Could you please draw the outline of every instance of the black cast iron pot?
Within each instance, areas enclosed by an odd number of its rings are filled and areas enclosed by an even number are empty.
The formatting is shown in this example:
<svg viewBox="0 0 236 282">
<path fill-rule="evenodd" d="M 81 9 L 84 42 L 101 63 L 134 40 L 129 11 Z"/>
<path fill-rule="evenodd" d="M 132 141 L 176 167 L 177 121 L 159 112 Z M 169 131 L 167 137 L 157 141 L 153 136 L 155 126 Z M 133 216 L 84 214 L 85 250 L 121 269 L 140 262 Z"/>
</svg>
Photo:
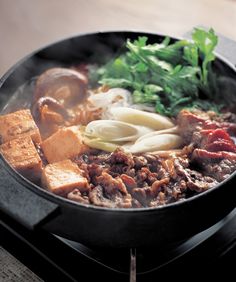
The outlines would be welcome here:
<svg viewBox="0 0 236 282">
<path fill-rule="evenodd" d="M 53 194 L 35 185 L 17 173 L 1 156 L 0 161 L 0 210 L 30 229 L 40 228 L 53 233 L 85 244 L 103 247 L 142 247 L 172 243 L 185 239 L 209 227 L 227 215 L 236 205 L 236 179 L 235 173 L 216 187 L 196 196 L 183 201 L 156 208 L 120 209 L 111 209 L 76 203 Z M 81 35 L 55 43 L 30 55 L 11 68 L 3 77 L 0 82 L 0 105 L 2 109 L 2 113 L 15 98 L 13 94 L 20 86 L 50 67 L 55 66 L 65 66 L 72 65 L 82 62 L 97 62 L 109 55 L 118 52 L 123 45 L 127 38 L 135 39 L 140 35 L 147 35 L 151 43 L 158 42 L 164 38 L 160 35 L 132 32 L 107 32 Z M 222 70 L 234 76 L 234 70 L 231 63 L 218 55 L 218 64 Z M 16 98 L 15 104 L 20 105 L 25 102 L 29 102 L 32 92 L 26 91 Z M 223 49 L 228 56 L 233 47 L 226 43 Z"/>
</svg>

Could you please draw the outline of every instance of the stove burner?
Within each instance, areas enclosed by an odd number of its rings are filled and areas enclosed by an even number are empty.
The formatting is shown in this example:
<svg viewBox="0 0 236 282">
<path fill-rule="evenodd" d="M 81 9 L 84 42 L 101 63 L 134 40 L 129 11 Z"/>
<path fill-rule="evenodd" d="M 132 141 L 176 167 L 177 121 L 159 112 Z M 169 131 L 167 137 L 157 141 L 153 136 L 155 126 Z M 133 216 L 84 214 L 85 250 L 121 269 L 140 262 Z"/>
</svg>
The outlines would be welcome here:
<svg viewBox="0 0 236 282">
<path fill-rule="evenodd" d="M 65 239 L 55 235 L 50 234 L 42 230 L 31 231 L 27 230 L 23 227 L 9 218 L 1 215 L 0 226 L 1 241 L 3 248 L 5 248 L 19 260 L 26 265 L 41 278 L 47 281 L 90 281 L 95 278 L 103 277 L 102 281 L 128 281 L 130 273 L 130 249 L 106 249 L 90 248 L 79 243 Z M 234 271 L 230 270 L 228 262 L 232 259 L 236 260 L 236 209 L 219 222 L 208 229 L 192 237 L 185 241 L 174 245 L 155 248 L 138 248 L 131 253 L 134 257 L 136 251 L 137 281 L 155 281 L 156 277 L 169 277 L 174 273 L 178 273 L 183 267 L 189 271 L 196 271 L 196 265 L 200 266 L 194 275 L 206 273 L 221 271 L 229 275 Z M 50 266 L 50 273 L 46 271 Z"/>
</svg>

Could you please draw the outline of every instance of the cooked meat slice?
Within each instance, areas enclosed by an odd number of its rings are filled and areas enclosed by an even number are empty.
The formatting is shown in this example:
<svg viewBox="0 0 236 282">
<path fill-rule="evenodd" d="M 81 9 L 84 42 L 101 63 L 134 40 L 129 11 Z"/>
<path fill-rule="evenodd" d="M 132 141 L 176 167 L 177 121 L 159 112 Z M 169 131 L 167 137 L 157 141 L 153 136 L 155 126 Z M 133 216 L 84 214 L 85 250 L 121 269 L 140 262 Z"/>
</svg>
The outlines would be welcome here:
<svg viewBox="0 0 236 282">
<path fill-rule="evenodd" d="M 170 179 L 169 178 L 165 178 L 160 180 L 156 180 L 151 186 L 148 186 L 140 188 L 134 188 L 132 191 L 132 196 L 145 207 L 150 206 L 156 206 L 165 204 L 166 198 L 166 197 L 165 193 L 169 191 L 166 191 L 166 185 L 169 184 Z M 172 194 L 172 190 L 169 190 L 170 194 Z"/>
<path fill-rule="evenodd" d="M 186 197 L 185 193 L 187 190 L 187 184 L 185 180 L 183 179 L 182 179 L 177 182 L 171 184 L 172 192 L 171 194 L 172 198 L 170 201 L 171 202 L 179 200 Z"/>
<path fill-rule="evenodd" d="M 127 194 L 127 190 L 121 178 L 119 177 L 114 178 L 109 174 L 108 173 L 103 171 L 100 176 L 97 177 L 96 180 L 97 185 L 101 185 L 105 189 L 106 193 L 111 194 L 116 193 L 116 191 L 120 191 L 123 194 Z"/>
<path fill-rule="evenodd" d="M 105 163 L 109 166 L 109 170 L 112 176 L 119 176 L 122 174 L 126 174 L 131 176 L 135 174 L 135 171 L 133 170 L 134 166 L 133 154 L 126 152 L 121 148 L 117 148 L 109 157 Z"/>
<path fill-rule="evenodd" d="M 135 188 L 132 190 L 132 194 L 133 198 L 134 198 L 144 207 L 150 206 L 149 205 L 150 202 L 153 198 L 151 188 L 152 187 L 146 186 L 148 187 L 139 188 Z"/>
<path fill-rule="evenodd" d="M 124 166 L 130 167 L 130 168 L 134 167 L 134 162 L 132 154 L 130 153 L 125 152 L 122 148 L 117 148 L 110 156 L 110 157 L 108 161 L 111 165 L 117 165 L 122 164 Z"/>
<path fill-rule="evenodd" d="M 130 194 L 125 194 L 125 195 L 118 190 L 117 190 L 112 193 L 111 194 L 107 193 L 106 189 L 100 185 L 94 187 L 89 194 L 89 199 L 92 204 L 103 207 L 114 208 L 128 208 L 132 207 L 132 198 Z"/>
<path fill-rule="evenodd" d="M 101 173 L 106 171 L 103 166 L 99 165 L 95 163 L 93 164 L 91 164 L 87 165 L 87 170 L 89 177 L 91 181 L 91 183 L 95 184 L 96 187 L 97 184 L 96 183 L 97 177 L 101 175 L 101 174 L 103 174 Z"/>
<path fill-rule="evenodd" d="M 199 163 L 204 162 L 212 162 L 213 160 L 218 161 L 216 160 L 226 159 L 234 161 L 236 161 L 236 153 L 224 151 L 212 152 L 202 149 L 195 149 L 193 152 L 192 156 L 192 160 L 197 162 Z"/>
<path fill-rule="evenodd" d="M 77 189 L 75 189 L 69 193 L 68 192 L 67 198 L 71 200 L 85 204 L 89 204 L 89 199 L 87 193 L 82 194 L 79 189 L 75 188 Z"/>
<path fill-rule="evenodd" d="M 164 186 L 162 185 L 167 185 L 170 181 L 170 179 L 168 178 L 164 178 L 160 180 L 157 180 L 154 182 L 153 183 L 151 186 L 151 191 L 152 195 L 158 195 L 161 191 L 160 189 Z"/>
<path fill-rule="evenodd" d="M 185 180 L 186 182 L 186 186 L 191 190 L 193 190 L 197 192 L 202 192 L 214 186 L 219 183 L 214 178 L 207 176 L 205 176 L 201 173 L 187 167 L 186 168 L 187 163 L 179 159 L 175 159 L 175 169 L 178 177 Z"/>
<path fill-rule="evenodd" d="M 203 168 L 205 173 L 213 177 L 218 181 L 222 181 L 231 175 L 236 169 L 236 158 L 235 160 L 229 159 L 222 159 L 222 160 L 215 162 L 210 162 L 203 164 L 204 166 Z"/>
<path fill-rule="evenodd" d="M 207 144 L 205 148 L 209 151 L 212 152 L 225 151 L 232 152 L 236 153 L 236 146 L 232 143 L 228 141 L 224 140 L 219 140 L 221 141 L 214 141 L 213 143 L 209 144 Z"/>
<path fill-rule="evenodd" d="M 36 149 L 32 141 L 31 137 L 26 135 L 27 136 L 22 136 L 14 139 L 5 143 L 0 146 L 0 150 L 5 159 L 19 172 L 26 177 L 31 180 L 36 181 L 40 178 L 42 169 L 42 162 Z"/>
<path fill-rule="evenodd" d="M 236 153 L 228 151 L 215 151 L 211 149 L 210 147 L 211 151 L 208 151 L 204 149 L 195 149 L 191 157 L 193 163 L 195 163 L 201 168 L 204 173 L 205 174 L 211 176 L 220 182 L 227 178 L 228 176 L 236 170 Z M 221 139 L 220 146 L 214 148 L 218 149 L 222 149 L 222 148 L 226 149 L 224 145 L 224 147 L 222 147 L 224 143 L 223 143 Z M 215 141 L 212 145 L 212 146 L 216 146 L 216 145 Z M 230 149 L 232 149 L 231 146 Z"/>
<path fill-rule="evenodd" d="M 137 185 L 137 184 L 133 177 L 129 176 L 125 174 L 123 174 L 120 176 L 127 189 L 130 192 L 128 193 L 132 193 L 132 189 L 138 186 Z"/>
<path fill-rule="evenodd" d="M 236 124 L 232 122 L 224 121 L 225 119 L 223 115 L 218 115 L 212 112 L 206 112 L 206 113 L 199 111 L 195 111 L 191 112 L 187 110 L 182 110 L 179 114 L 177 120 L 180 135 L 182 136 L 186 144 L 193 142 L 201 147 L 201 137 L 203 137 L 204 133 L 208 134 L 212 131 L 219 129 L 225 131 L 225 132 L 234 136 L 236 135 Z M 202 131 L 200 135 L 197 132 Z"/>
<path fill-rule="evenodd" d="M 198 131 L 194 132 L 194 133 L 192 137 L 192 141 L 193 147 L 200 149 L 203 149 L 210 152 L 217 152 L 221 151 L 236 152 L 236 148 L 235 144 L 233 140 L 227 132 L 226 130 L 218 128 L 219 129 L 205 129 Z"/>
<path fill-rule="evenodd" d="M 199 131 L 203 126 L 204 123 L 207 118 L 208 117 L 204 116 L 197 115 L 187 110 L 183 110 L 178 114 L 177 121 L 177 122 L 180 134 L 182 136 L 185 143 L 185 144 L 189 144 L 191 142 L 192 136 L 195 131 Z"/>
<path fill-rule="evenodd" d="M 144 187 L 146 182 L 148 185 L 152 185 L 158 178 L 158 173 L 151 172 L 147 167 L 142 167 L 141 170 L 137 171 L 136 174 L 135 180 L 136 180 L 138 188 L 139 187 Z"/>
<path fill-rule="evenodd" d="M 231 173 L 236 170 L 236 147 L 233 140 L 227 132 L 223 129 L 217 128 L 219 129 L 212 129 L 202 130 L 194 134 L 194 141 L 198 138 L 198 142 L 195 143 L 198 144 L 197 148 L 192 151 L 191 158 L 192 162 L 197 164 L 202 170 L 206 175 L 210 175 L 218 181 L 224 180 Z"/>
<path fill-rule="evenodd" d="M 164 160 L 162 160 L 162 165 L 164 170 L 165 168 L 165 174 L 170 176 L 170 177 L 175 179 L 176 177 L 176 173 L 174 163 L 174 158 L 172 157 L 169 158 Z"/>
<path fill-rule="evenodd" d="M 81 192 L 88 192 L 89 188 L 88 180 L 84 176 L 83 171 L 79 169 L 77 165 L 70 160 L 65 160 L 51 164 L 48 164 L 44 169 L 42 175 L 42 179 L 41 179 L 43 186 L 52 192 L 58 194 L 65 195 L 70 192 L 76 188 Z"/>
<path fill-rule="evenodd" d="M 1 127 L 0 136 L 0 143 L 4 143 L 13 139 L 17 138 L 21 136 L 29 136 L 31 137 L 33 142 L 36 143 L 40 143 L 41 141 L 41 137 L 38 129 L 31 114 L 29 109 L 23 109 L 25 110 L 20 110 L 12 113 L 0 116 L 0 129 Z"/>
<path fill-rule="evenodd" d="M 82 137 L 78 126 L 72 126 L 70 127 L 60 129 L 55 133 L 41 143 L 41 146 L 46 158 L 49 163 L 52 163 L 72 158 L 89 150 L 89 149 L 84 143 L 83 145 Z"/>
<path fill-rule="evenodd" d="M 148 163 L 147 159 L 143 156 L 133 156 L 133 158 L 135 169 L 140 169 L 148 164 Z"/>
<path fill-rule="evenodd" d="M 186 169 L 186 175 L 187 181 L 186 183 L 188 188 L 197 192 L 202 192 L 217 185 L 218 183 L 214 178 L 207 176 L 203 176 L 203 174 L 193 170 Z"/>
<path fill-rule="evenodd" d="M 149 153 L 151 154 L 146 153 L 142 156 L 147 160 L 147 167 L 148 167 L 150 171 L 155 172 L 158 170 L 159 170 L 161 164 L 161 160 L 158 154 L 152 153 L 154 154 Z"/>
<path fill-rule="evenodd" d="M 207 139 L 205 146 L 205 148 L 206 150 L 215 152 L 220 151 L 236 152 L 236 147 L 233 140 L 232 140 L 230 136 L 225 130 L 220 129 L 216 129 L 214 130 L 208 134 Z M 204 150 L 204 147 L 200 147 L 203 148 Z"/>
<path fill-rule="evenodd" d="M 132 198 L 130 194 L 128 193 L 125 185 L 120 177 L 116 177 L 116 178 L 113 177 L 105 171 L 103 171 L 98 165 L 94 165 L 97 166 L 93 168 L 93 172 L 98 173 L 98 177 L 93 177 L 94 181 L 95 188 L 93 188 L 89 195 L 89 199 L 93 204 L 105 207 L 112 207 L 110 208 L 116 207 L 125 208 L 132 207 Z"/>
</svg>

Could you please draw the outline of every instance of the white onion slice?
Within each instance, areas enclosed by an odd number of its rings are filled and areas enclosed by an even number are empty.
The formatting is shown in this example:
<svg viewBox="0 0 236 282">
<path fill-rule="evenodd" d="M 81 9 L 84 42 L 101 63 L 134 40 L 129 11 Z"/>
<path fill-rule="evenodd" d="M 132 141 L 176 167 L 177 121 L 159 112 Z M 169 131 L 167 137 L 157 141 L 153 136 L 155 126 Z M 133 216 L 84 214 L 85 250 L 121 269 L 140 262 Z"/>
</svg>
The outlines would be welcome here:
<svg viewBox="0 0 236 282">
<path fill-rule="evenodd" d="M 158 135 L 165 134 L 178 134 L 179 130 L 178 132 L 178 127 L 176 126 L 174 127 L 161 130 L 155 131 L 150 132 L 144 135 L 143 135 L 136 140 L 136 142 L 139 142 L 144 139 Z"/>
<path fill-rule="evenodd" d="M 109 111 L 113 119 L 133 124 L 138 125 L 149 127 L 155 130 L 160 130 L 162 129 L 174 127 L 174 125 L 169 118 L 166 117 L 155 113 L 152 113 L 139 110 L 127 107 L 112 107 Z"/>
<path fill-rule="evenodd" d="M 157 135 L 147 138 L 144 139 L 139 142 L 137 142 L 132 146 L 128 149 L 131 153 L 135 153 L 150 152 L 162 150 L 167 150 L 180 148 L 183 142 L 181 137 L 177 135 L 171 134 L 160 134 L 162 135 Z"/>
<path fill-rule="evenodd" d="M 85 135 L 95 138 L 99 138 L 104 141 L 119 142 L 135 141 L 136 140 L 141 136 L 150 132 L 152 130 L 151 129 L 141 126 L 143 127 L 134 126 L 134 125 L 119 121 L 113 120 L 98 120 L 90 122 L 86 127 L 85 130 Z"/>
</svg>

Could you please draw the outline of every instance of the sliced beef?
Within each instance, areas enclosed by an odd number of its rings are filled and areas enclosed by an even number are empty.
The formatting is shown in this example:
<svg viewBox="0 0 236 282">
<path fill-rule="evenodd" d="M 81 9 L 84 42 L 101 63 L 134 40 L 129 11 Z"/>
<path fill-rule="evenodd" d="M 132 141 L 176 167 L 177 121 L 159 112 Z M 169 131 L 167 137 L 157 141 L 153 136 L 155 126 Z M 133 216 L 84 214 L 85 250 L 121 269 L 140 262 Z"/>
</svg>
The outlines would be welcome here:
<svg viewBox="0 0 236 282">
<path fill-rule="evenodd" d="M 141 169 L 143 167 L 148 165 L 148 161 L 147 158 L 146 158 L 143 156 L 133 156 L 134 165 L 135 169 Z"/>
<path fill-rule="evenodd" d="M 177 123 L 179 130 L 180 133 L 184 140 L 185 144 L 189 144 L 191 142 L 193 133 L 197 131 L 200 131 L 203 127 L 204 123 L 207 119 L 208 118 L 204 115 L 198 114 L 198 115 L 194 113 L 187 110 L 182 110 L 179 114 L 177 118 Z"/>
<path fill-rule="evenodd" d="M 204 164 L 204 170 L 206 174 L 211 176 L 215 178 L 216 180 L 220 182 L 227 178 L 228 177 L 235 171 L 236 165 L 236 158 L 235 160 L 229 159 L 223 159 L 218 162 L 209 162 Z"/>
<path fill-rule="evenodd" d="M 157 180 L 158 174 L 154 172 L 152 172 L 146 167 L 142 167 L 141 169 L 136 172 L 136 177 L 135 177 L 138 187 L 142 187 L 145 186 L 150 185 Z"/>
<path fill-rule="evenodd" d="M 177 182 L 171 183 L 172 192 L 171 195 L 172 196 L 169 202 L 173 202 L 177 201 L 186 197 L 186 195 L 187 189 L 188 189 L 186 180 L 182 179 L 181 179 Z M 170 188 L 170 185 L 169 186 Z"/>
<path fill-rule="evenodd" d="M 125 152 L 122 148 L 118 148 L 111 154 L 109 159 L 108 162 L 112 165 L 116 165 L 121 164 L 125 166 L 131 167 L 135 166 L 134 165 L 133 155 L 130 153 Z"/>
<path fill-rule="evenodd" d="M 96 178 L 101 175 L 103 171 L 105 171 L 104 167 L 101 165 L 94 163 L 95 164 L 91 164 L 87 165 L 87 170 L 92 183 L 95 183 L 96 182 Z"/>
<path fill-rule="evenodd" d="M 207 159 L 210 163 L 213 159 L 214 160 L 226 159 L 235 161 L 236 159 L 236 153 L 228 152 L 226 151 L 212 152 L 202 149 L 195 149 L 193 153 L 192 159 L 194 160 L 195 159 L 199 162 L 203 161 L 207 161 Z"/>
<path fill-rule="evenodd" d="M 67 195 L 67 198 L 71 200 L 85 204 L 89 204 L 89 200 L 88 195 L 87 193 L 81 193 L 79 189 L 75 189 Z"/>
<path fill-rule="evenodd" d="M 137 184 L 134 178 L 126 174 L 123 174 L 120 176 L 123 182 L 126 187 L 128 192 L 131 193 L 132 193 L 133 188 L 136 188 L 137 186 Z"/>
<path fill-rule="evenodd" d="M 110 170 L 113 175 L 116 176 L 120 175 L 124 173 L 130 175 L 134 174 L 133 168 L 135 163 L 133 157 L 131 153 L 126 153 L 122 148 L 118 148 L 112 153 L 111 154 L 109 158 L 107 159 L 106 164 L 110 166 Z"/>
<path fill-rule="evenodd" d="M 119 177 L 114 178 L 109 174 L 106 172 L 102 172 L 100 176 L 97 177 L 95 181 L 96 183 L 97 184 L 103 186 L 107 194 L 112 194 L 117 192 L 118 191 L 123 194 L 126 195 L 127 193 L 126 187 L 121 178 Z"/>
<path fill-rule="evenodd" d="M 236 147 L 232 136 L 235 136 L 236 130 L 236 125 L 235 123 L 236 119 L 234 114 L 225 114 L 219 115 L 211 112 L 203 115 L 195 112 L 191 112 L 184 110 L 178 115 L 178 121 L 181 135 L 186 138 L 187 142 L 193 143 L 193 150 L 188 153 L 189 157 L 193 166 L 197 166 L 197 168 L 205 178 L 199 179 L 195 172 L 195 181 L 188 183 L 188 187 L 197 191 L 201 191 L 210 188 L 230 175 L 236 168 L 235 164 L 236 160 Z M 184 169 L 186 175 L 188 170 Z M 210 175 L 210 179 L 206 178 Z"/>
<path fill-rule="evenodd" d="M 191 157 L 193 163 L 196 163 L 202 170 L 205 174 L 213 177 L 219 182 L 227 178 L 230 174 L 236 170 L 236 147 L 232 139 L 226 131 L 221 129 L 209 130 L 211 131 L 204 132 L 201 143 L 201 147 L 194 150 Z"/>
<path fill-rule="evenodd" d="M 155 196 L 159 194 L 161 191 L 162 187 L 168 184 L 169 184 L 170 180 L 170 178 L 164 178 L 160 180 L 157 180 L 154 182 L 153 183 L 151 186 L 151 194 Z"/>
<path fill-rule="evenodd" d="M 144 152 L 143 157 L 146 159 L 147 163 L 147 167 L 148 167 L 150 171 L 155 172 L 159 169 L 161 169 L 161 159 L 158 155 L 145 153 Z"/>
<path fill-rule="evenodd" d="M 134 188 L 132 192 L 132 196 L 140 203 L 142 207 L 148 207 L 150 202 L 153 198 L 151 194 L 151 187 L 147 186 L 148 187 L 138 188 Z"/>
<path fill-rule="evenodd" d="M 96 188 L 95 186 L 89 194 L 89 199 L 92 204 L 103 207 L 114 208 L 128 208 L 132 207 L 132 198 L 130 194 L 125 194 L 127 195 L 122 194 L 118 189 L 115 193 L 107 193 L 106 189 L 100 185 L 96 186 Z"/>
<path fill-rule="evenodd" d="M 174 181 L 170 182 L 170 178 L 165 178 L 160 180 L 156 180 L 152 185 L 153 186 L 142 187 L 144 188 L 134 188 L 133 191 L 132 196 L 144 207 L 154 207 L 167 204 L 168 203 L 173 202 L 185 197 L 185 195 L 183 192 L 186 188 L 185 182 L 182 180 L 180 180 L 174 183 Z"/>
<path fill-rule="evenodd" d="M 180 134 L 183 138 L 186 144 L 193 142 L 195 138 L 199 135 L 193 137 L 193 135 L 202 130 L 213 130 L 220 129 L 224 131 L 233 136 L 236 136 L 236 130 L 235 115 L 231 114 L 227 115 L 218 115 L 213 112 L 206 112 L 196 111 L 182 110 L 179 114 L 177 118 L 177 122 Z M 200 137 L 203 135 L 200 133 Z M 197 143 L 199 146 L 198 142 Z"/>
<path fill-rule="evenodd" d="M 214 186 L 218 183 L 215 179 L 208 176 L 205 176 L 201 173 L 189 167 L 189 163 L 185 161 L 187 160 L 176 159 L 175 162 L 175 166 L 177 177 L 177 179 L 181 178 L 182 181 L 183 179 L 186 183 L 187 188 L 188 188 L 197 192 L 202 192 Z"/>
<path fill-rule="evenodd" d="M 195 149 L 193 154 L 192 156 L 192 160 L 197 163 L 201 167 L 205 174 L 213 177 L 219 182 L 224 180 L 225 179 L 236 170 L 236 155 L 235 153 L 227 152 L 209 152 L 205 150 L 201 149 Z"/>
</svg>

